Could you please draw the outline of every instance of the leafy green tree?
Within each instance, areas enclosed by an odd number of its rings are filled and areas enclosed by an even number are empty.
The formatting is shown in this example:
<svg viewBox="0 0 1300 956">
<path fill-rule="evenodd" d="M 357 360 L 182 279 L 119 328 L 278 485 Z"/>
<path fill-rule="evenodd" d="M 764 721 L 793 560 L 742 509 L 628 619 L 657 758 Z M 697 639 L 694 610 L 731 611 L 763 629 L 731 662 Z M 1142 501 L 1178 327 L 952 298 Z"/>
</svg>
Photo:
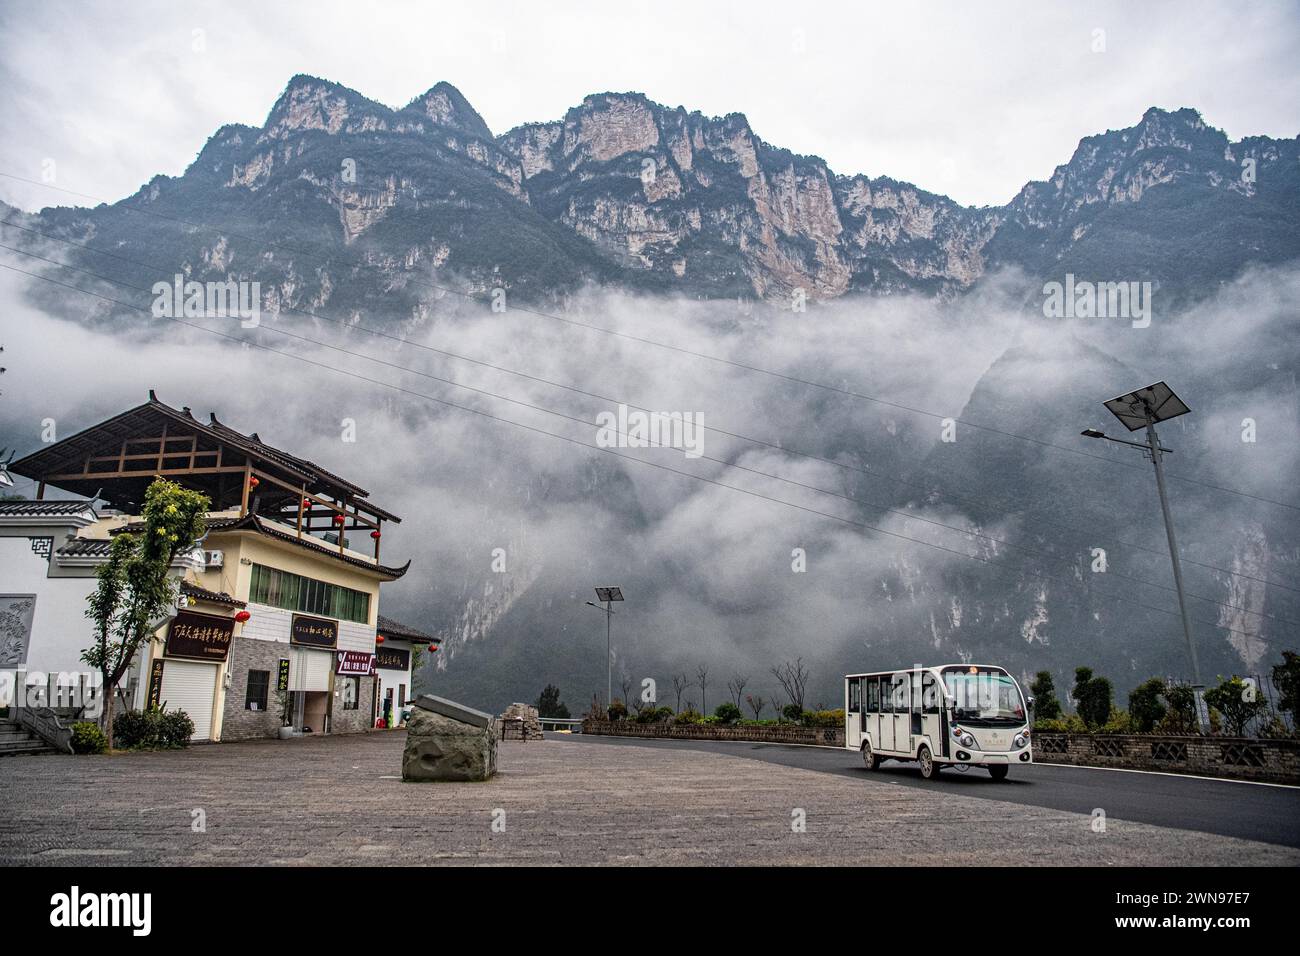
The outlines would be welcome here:
<svg viewBox="0 0 1300 956">
<path fill-rule="evenodd" d="M 536 704 L 540 718 L 559 718 L 566 719 L 570 717 L 570 713 L 566 705 L 562 703 L 560 689 L 554 685 L 548 683 L 541 693 Z"/>
<path fill-rule="evenodd" d="M 1162 698 L 1168 690 L 1163 679 L 1156 677 L 1152 677 L 1130 692 L 1128 702 L 1128 712 L 1136 731 L 1142 733 L 1150 733 L 1165 716 L 1168 710 Z"/>
<path fill-rule="evenodd" d="M 119 533 L 113 540 L 107 561 L 96 570 L 98 585 L 88 599 L 87 617 L 93 620 L 96 634 L 90 647 L 81 652 L 81 660 L 101 673 L 106 703 L 102 720 L 108 749 L 113 747 L 113 715 L 117 686 L 143 643 L 161 626 L 176 598 L 176 585 L 170 568 L 177 555 L 190 550 L 205 531 L 204 516 L 210 506 L 209 498 L 168 481 L 157 478 L 147 489 L 142 513 L 143 531 Z"/>
<path fill-rule="evenodd" d="M 1249 684 L 1237 676 L 1227 679 L 1220 678 L 1219 685 L 1206 691 L 1205 696 L 1207 704 L 1219 712 L 1225 722 L 1227 732 L 1232 736 L 1245 736 L 1247 729 L 1254 719 L 1268 708 L 1267 702 L 1253 684 Z"/>
<path fill-rule="evenodd" d="M 1079 715 L 1091 730 L 1104 726 L 1110 718 L 1113 704 L 1113 689 L 1110 681 L 1103 677 L 1096 677 L 1089 667 L 1077 667 L 1075 674 L 1075 682 L 1072 695 L 1075 701 Z"/>
<path fill-rule="evenodd" d="M 1053 677 L 1050 671 L 1044 670 L 1038 672 L 1030 686 L 1030 693 L 1035 698 L 1034 711 L 1035 720 L 1051 720 L 1058 719 L 1061 715 L 1062 710 L 1060 702 L 1056 695 Z"/>
<path fill-rule="evenodd" d="M 1297 720 L 1300 701 L 1300 655 L 1290 651 L 1282 651 L 1283 663 L 1274 666 L 1272 670 L 1273 681 L 1280 694 L 1278 705 L 1279 709 L 1290 714 L 1294 725 Z"/>
</svg>

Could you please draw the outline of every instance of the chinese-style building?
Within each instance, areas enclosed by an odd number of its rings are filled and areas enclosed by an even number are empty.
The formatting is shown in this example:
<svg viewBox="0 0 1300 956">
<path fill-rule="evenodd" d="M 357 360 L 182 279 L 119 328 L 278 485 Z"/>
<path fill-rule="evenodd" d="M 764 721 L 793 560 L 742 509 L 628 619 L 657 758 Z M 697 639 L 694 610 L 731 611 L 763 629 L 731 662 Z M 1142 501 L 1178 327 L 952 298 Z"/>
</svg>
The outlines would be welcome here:
<svg viewBox="0 0 1300 956">
<path fill-rule="evenodd" d="M 286 724 L 305 734 L 367 730 L 386 712 L 391 727 L 410 694 L 412 647 L 436 648 L 437 639 L 378 615 L 380 585 L 403 577 L 410 564 L 390 565 L 381 560 L 383 528 L 401 519 L 370 501 L 367 490 L 313 463 L 225 425 L 213 415 L 205 422 L 163 403 L 150 391 L 149 401 L 13 462 L 8 470 L 37 482 L 36 500 L 0 502 L 0 612 L 15 619 L 3 621 L 12 637 L 0 649 L 0 669 L 51 674 L 85 671 L 79 655 L 91 643 L 92 627 L 83 613 L 115 534 L 138 529 L 145 491 L 156 476 L 166 478 L 210 497 L 205 536 L 190 553 L 178 557 L 172 569 L 179 581 L 177 606 L 142 649 L 123 683 L 124 705 L 186 710 L 195 724 L 194 740 L 226 740 L 279 735 Z M 81 497 L 75 500 L 46 500 L 47 488 Z"/>
</svg>

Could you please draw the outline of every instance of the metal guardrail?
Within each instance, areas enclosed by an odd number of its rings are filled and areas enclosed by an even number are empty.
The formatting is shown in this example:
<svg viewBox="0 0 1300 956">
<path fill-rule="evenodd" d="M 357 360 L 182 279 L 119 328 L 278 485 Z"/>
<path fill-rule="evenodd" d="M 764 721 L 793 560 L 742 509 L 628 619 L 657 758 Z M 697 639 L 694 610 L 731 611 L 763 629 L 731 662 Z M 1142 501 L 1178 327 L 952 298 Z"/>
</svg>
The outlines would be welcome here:
<svg viewBox="0 0 1300 956">
<path fill-rule="evenodd" d="M 578 733 L 582 732 L 582 718 L 539 718 L 543 731 L 549 730 L 554 731 L 566 730 L 570 732 Z"/>
</svg>

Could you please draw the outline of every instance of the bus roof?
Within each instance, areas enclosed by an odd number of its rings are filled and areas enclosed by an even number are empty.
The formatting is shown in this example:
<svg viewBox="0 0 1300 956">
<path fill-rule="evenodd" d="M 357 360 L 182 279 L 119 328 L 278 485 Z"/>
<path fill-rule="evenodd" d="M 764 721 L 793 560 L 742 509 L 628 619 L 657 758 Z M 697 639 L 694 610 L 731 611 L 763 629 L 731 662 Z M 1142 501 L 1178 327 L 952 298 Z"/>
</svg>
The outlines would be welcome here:
<svg viewBox="0 0 1300 956">
<path fill-rule="evenodd" d="M 958 662 L 932 665 L 922 665 L 919 670 L 936 670 L 941 671 L 951 669 L 967 670 L 973 667 L 979 670 L 994 670 L 1009 674 L 1006 668 L 999 665 L 993 665 Z M 889 676 L 898 673 L 905 673 L 918 669 L 914 667 L 904 667 L 891 670 L 845 674 L 845 680 L 856 677 Z"/>
</svg>

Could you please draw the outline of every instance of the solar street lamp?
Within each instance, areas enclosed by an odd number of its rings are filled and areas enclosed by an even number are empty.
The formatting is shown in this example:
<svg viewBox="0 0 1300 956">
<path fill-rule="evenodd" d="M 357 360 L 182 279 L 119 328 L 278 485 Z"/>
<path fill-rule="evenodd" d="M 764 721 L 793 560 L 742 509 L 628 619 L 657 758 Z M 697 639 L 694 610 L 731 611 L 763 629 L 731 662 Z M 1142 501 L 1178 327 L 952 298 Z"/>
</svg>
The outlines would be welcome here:
<svg viewBox="0 0 1300 956">
<path fill-rule="evenodd" d="M 1147 442 L 1138 442 L 1112 437 L 1097 429 L 1089 428 L 1080 432 L 1084 437 L 1097 438 L 1138 448 L 1152 461 L 1155 469 L 1158 493 L 1165 526 L 1185 639 L 1190 661 L 1199 722 L 1203 733 L 1207 730 L 1198 659 L 1184 592 L 1176 539 L 1168 501 L 1162 461 L 1164 455 L 1173 451 L 1160 445 L 1155 424 L 1188 413 L 1191 409 L 1162 381 L 1104 402 L 1105 407 L 1131 432 L 1145 430 Z"/>
<path fill-rule="evenodd" d="M 586 604 L 601 610 L 606 614 L 607 627 L 607 652 L 606 656 L 607 668 L 607 688 L 606 709 L 612 704 L 612 668 L 611 637 L 612 603 L 625 601 L 620 587 L 596 587 L 595 589 L 599 601 L 604 602 L 604 607 L 597 603 L 588 601 Z"/>
</svg>

